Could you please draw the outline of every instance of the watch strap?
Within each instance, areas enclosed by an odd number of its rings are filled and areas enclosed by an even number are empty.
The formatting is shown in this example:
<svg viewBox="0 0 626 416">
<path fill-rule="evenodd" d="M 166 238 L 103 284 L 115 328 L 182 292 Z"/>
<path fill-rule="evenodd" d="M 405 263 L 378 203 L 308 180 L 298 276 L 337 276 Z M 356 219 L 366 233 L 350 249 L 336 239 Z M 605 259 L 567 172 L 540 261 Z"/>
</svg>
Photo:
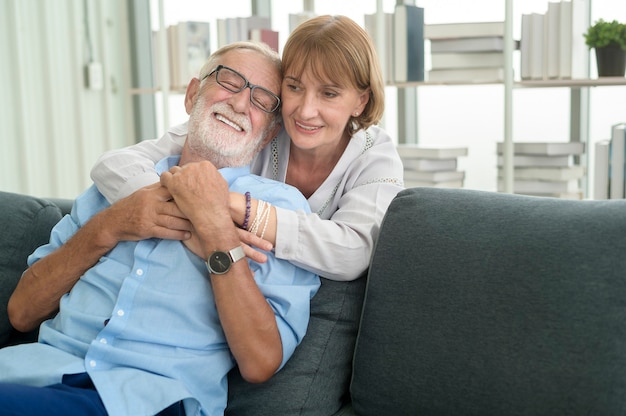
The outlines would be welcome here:
<svg viewBox="0 0 626 416">
<path fill-rule="evenodd" d="M 245 252 L 242 245 L 240 245 L 228 251 L 229 255 L 233 264 L 238 261 L 246 257 Z"/>
</svg>

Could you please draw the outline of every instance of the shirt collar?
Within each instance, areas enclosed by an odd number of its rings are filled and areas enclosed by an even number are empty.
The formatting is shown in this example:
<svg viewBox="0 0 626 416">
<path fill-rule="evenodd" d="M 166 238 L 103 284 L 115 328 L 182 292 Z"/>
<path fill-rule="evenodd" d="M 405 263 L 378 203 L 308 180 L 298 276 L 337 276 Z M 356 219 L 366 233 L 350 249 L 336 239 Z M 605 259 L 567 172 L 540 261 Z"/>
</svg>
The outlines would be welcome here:
<svg viewBox="0 0 626 416">
<path fill-rule="evenodd" d="M 222 168 L 218 170 L 230 186 L 237 178 L 250 174 L 250 167 L 251 166 L 247 165 L 242 167 L 230 167 Z M 155 169 L 159 175 L 163 172 L 170 169 L 170 168 L 179 164 L 180 159 L 180 155 L 175 155 L 173 156 L 169 156 L 160 160 L 160 161 L 155 164 Z"/>
</svg>

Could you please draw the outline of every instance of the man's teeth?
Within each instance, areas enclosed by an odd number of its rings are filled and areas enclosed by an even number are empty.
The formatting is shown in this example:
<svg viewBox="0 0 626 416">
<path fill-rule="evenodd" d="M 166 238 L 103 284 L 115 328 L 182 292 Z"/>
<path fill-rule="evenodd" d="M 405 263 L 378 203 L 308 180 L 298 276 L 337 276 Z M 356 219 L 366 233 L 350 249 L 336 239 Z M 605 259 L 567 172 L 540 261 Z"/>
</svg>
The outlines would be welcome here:
<svg viewBox="0 0 626 416">
<path fill-rule="evenodd" d="M 228 119 L 219 114 L 217 114 L 216 117 L 216 119 L 230 126 L 240 132 L 244 130 L 238 125 L 234 123 Z"/>
</svg>

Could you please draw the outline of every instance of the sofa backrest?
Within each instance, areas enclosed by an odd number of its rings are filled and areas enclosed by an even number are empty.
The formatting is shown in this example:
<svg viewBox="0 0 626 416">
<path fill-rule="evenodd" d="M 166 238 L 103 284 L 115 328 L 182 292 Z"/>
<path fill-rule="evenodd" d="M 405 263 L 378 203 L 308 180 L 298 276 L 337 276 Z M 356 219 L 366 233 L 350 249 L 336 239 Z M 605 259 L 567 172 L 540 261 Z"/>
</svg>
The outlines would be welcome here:
<svg viewBox="0 0 626 416">
<path fill-rule="evenodd" d="M 414 188 L 403 191 L 393 201 L 384 220 L 370 268 L 363 313 L 355 353 L 351 390 L 353 411 L 360 415 L 467 415 L 622 414 L 626 406 L 626 201 L 573 201 L 456 189 Z"/>
</svg>

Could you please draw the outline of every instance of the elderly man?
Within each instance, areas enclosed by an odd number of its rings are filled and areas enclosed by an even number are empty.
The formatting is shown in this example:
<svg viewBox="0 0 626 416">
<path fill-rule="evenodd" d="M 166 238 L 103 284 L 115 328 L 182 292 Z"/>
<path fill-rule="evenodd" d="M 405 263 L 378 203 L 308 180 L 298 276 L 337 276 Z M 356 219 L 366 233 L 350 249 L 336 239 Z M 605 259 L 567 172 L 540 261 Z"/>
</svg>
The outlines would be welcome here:
<svg viewBox="0 0 626 416">
<path fill-rule="evenodd" d="M 266 252 L 266 262 L 245 261 L 244 247 L 229 212 L 229 191 L 248 193 L 268 203 L 267 207 L 257 207 L 246 220 L 259 224 L 270 204 L 307 212 L 307 201 L 295 188 L 249 174 L 248 162 L 277 131 L 280 79 L 280 58 L 268 49 L 253 43 L 236 43 L 220 49 L 209 58 L 200 78 L 190 81 L 184 103 L 191 119 L 181 155 L 162 160 L 157 167 L 161 175 L 161 182 L 145 188 L 111 206 L 94 185 L 76 199 L 71 215 L 64 218 L 53 230 L 49 244 L 39 248 L 29 259 L 29 266 L 9 302 L 9 316 L 16 329 L 31 330 L 41 323 L 38 343 L 0 349 L 0 406 L 5 414 L 88 415 L 214 415 L 223 414 L 227 398 L 226 374 L 236 364 L 245 378 L 253 382 L 265 381 L 285 364 L 304 335 L 308 322 L 310 300 L 320 286 L 318 277 Z M 180 134 L 174 128 L 166 134 Z"/>
</svg>

